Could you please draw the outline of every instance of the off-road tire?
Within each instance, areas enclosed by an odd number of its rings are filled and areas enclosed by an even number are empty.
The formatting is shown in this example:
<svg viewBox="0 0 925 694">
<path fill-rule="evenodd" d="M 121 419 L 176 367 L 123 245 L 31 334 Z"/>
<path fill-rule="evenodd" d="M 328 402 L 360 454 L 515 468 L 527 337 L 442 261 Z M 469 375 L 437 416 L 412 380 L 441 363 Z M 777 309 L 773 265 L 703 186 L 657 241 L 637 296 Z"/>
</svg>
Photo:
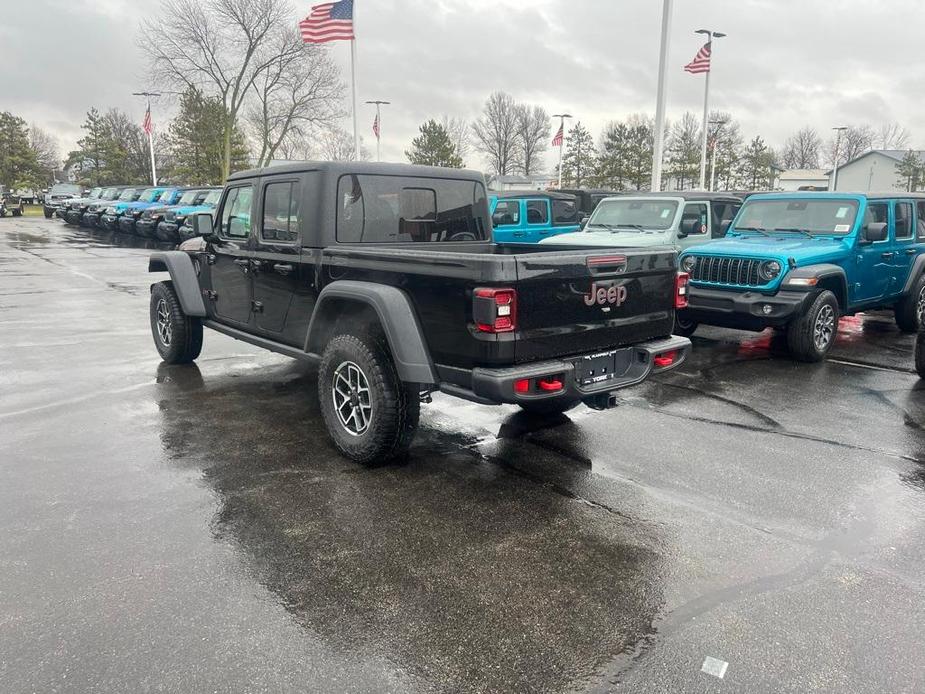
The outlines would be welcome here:
<svg viewBox="0 0 925 694">
<path fill-rule="evenodd" d="M 896 324 L 903 333 L 914 333 L 918 331 L 921 325 L 925 308 L 925 274 L 919 276 L 913 284 L 911 291 L 898 302 L 894 309 Z"/>
<path fill-rule="evenodd" d="M 21 208 L 16 208 L 12 210 L 12 215 L 15 217 L 19 217 L 23 215 L 24 210 Z"/>
<path fill-rule="evenodd" d="M 185 315 L 171 281 L 163 281 L 152 286 L 150 304 L 150 322 L 155 345 L 163 361 L 170 364 L 182 364 L 192 362 L 200 355 L 203 341 L 203 327 L 200 318 Z"/>
<path fill-rule="evenodd" d="M 840 313 L 836 297 L 831 291 L 823 290 L 817 294 L 806 311 L 790 324 L 787 331 L 787 341 L 791 356 L 799 361 L 810 362 L 818 362 L 825 359 L 836 339 Z M 822 345 L 822 335 L 828 337 Z"/>
<path fill-rule="evenodd" d="M 557 399 L 541 400 L 533 402 L 523 402 L 518 404 L 525 412 L 535 415 L 549 415 L 563 413 L 573 409 L 581 403 L 581 400 L 576 399 L 556 398 Z"/>
<path fill-rule="evenodd" d="M 44 213 L 44 217 L 47 219 L 51 219 L 53 215 L 50 213 L 46 211 Z"/>
<path fill-rule="evenodd" d="M 915 368 L 920 378 L 925 379 L 925 331 L 920 331 L 917 337 L 915 349 Z"/>
<path fill-rule="evenodd" d="M 346 457 L 361 464 L 381 463 L 403 457 L 407 452 L 417 427 L 420 413 L 420 390 L 418 386 L 403 383 L 400 379 L 384 338 L 380 335 L 366 333 L 359 335 L 346 333 L 331 338 L 323 353 L 318 375 L 318 389 L 320 409 L 328 432 L 337 449 Z M 351 424 L 342 423 L 335 404 L 335 378 L 339 371 L 351 364 L 359 369 L 368 389 L 368 398 L 364 401 L 371 405 L 365 429 L 356 425 L 355 419 Z M 354 425 L 355 432 L 349 430 Z"/>
<path fill-rule="evenodd" d="M 699 327 L 699 323 L 695 321 L 686 319 L 677 312 L 676 311 L 673 330 L 673 334 L 685 337 L 689 337 L 693 335 Z"/>
</svg>

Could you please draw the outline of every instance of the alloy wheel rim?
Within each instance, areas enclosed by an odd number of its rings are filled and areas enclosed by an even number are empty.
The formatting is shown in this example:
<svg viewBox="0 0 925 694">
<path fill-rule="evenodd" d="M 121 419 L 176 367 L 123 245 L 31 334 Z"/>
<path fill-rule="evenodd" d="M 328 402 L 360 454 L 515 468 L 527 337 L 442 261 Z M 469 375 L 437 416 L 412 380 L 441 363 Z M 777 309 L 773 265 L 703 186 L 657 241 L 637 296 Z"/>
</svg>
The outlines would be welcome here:
<svg viewBox="0 0 925 694">
<path fill-rule="evenodd" d="M 335 370 L 332 381 L 332 394 L 335 411 L 342 427 L 352 436 L 359 436 L 365 433 L 370 426 L 373 410 L 370 390 L 367 377 L 360 367 L 355 362 L 345 361 Z"/>
<path fill-rule="evenodd" d="M 923 285 L 918 297 L 916 307 L 916 319 L 920 327 L 925 319 L 925 285 Z"/>
<path fill-rule="evenodd" d="M 156 319 L 156 326 L 159 338 L 166 347 L 171 344 L 172 332 L 169 307 L 164 299 L 160 299 L 155 309 Z"/>
<path fill-rule="evenodd" d="M 835 328 L 835 313 L 832 307 L 828 305 L 824 305 L 818 313 L 814 325 L 814 341 L 816 348 L 821 351 L 827 348 L 833 337 Z"/>
</svg>

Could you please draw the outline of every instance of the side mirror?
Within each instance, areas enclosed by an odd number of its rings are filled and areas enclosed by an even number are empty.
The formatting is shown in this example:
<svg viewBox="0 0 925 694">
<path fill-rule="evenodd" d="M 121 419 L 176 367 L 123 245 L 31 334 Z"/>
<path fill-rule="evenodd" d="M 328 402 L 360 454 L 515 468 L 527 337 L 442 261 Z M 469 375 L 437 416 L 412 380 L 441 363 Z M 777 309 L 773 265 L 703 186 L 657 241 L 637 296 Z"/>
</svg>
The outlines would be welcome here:
<svg viewBox="0 0 925 694">
<path fill-rule="evenodd" d="M 583 216 L 580 221 L 580 229 L 584 229 L 587 225 L 590 219 L 590 216 Z"/>
<path fill-rule="evenodd" d="M 214 223 L 212 215 L 207 213 L 201 213 L 193 216 L 192 221 L 194 236 L 200 236 L 209 241 L 217 240 L 214 231 Z"/>
<path fill-rule="evenodd" d="M 698 233 L 700 225 L 699 220 L 693 219 L 682 219 L 678 234 L 679 238 L 683 238 Z"/>
<path fill-rule="evenodd" d="M 886 240 L 888 236 L 888 224 L 881 222 L 870 222 L 863 228 L 861 241 L 865 243 L 872 243 Z"/>
</svg>

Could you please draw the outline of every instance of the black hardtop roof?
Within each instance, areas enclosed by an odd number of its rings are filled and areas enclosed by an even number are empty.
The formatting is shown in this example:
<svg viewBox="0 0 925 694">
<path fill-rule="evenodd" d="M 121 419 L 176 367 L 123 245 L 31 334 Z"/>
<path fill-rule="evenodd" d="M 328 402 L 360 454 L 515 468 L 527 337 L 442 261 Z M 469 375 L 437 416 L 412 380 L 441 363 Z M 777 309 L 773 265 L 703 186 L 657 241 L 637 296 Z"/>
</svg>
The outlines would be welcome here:
<svg viewBox="0 0 925 694">
<path fill-rule="evenodd" d="M 642 191 L 625 191 L 616 195 L 623 197 L 660 197 L 681 198 L 685 200 L 700 201 L 726 201 L 741 202 L 742 198 L 734 194 L 723 192 L 693 191 L 664 191 L 660 192 Z"/>
<path fill-rule="evenodd" d="M 403 164 L 368 162 L 339 162 L 303 161 L 237 172 L 228 177 L 228 181 L 243 180 L 272 175 L 281 175 L 317 171 L 336 177 L 352 174 L 366 174 L 471 180 L 485 183 L 481 173 L 473 170 L 444 168 Z"/>
<path fill-rule="evenodd" d="M 589 194 L 598 195 L 602 194 L 607 195 L 620 195 L 629 193 L 626 191 L 619 191 L 607 189 L 576 188 L 574 189 L 564 188 L 556 191 L 565 194 Z"/>
<path fill-rule="evenodd" d="M 496 196 L 500 198 L 511 199 L 536 198 L 545 198 L 571 201 L 575 201 L 575 195 L 553 191 L 489 191 L 489 195 Z"/>
</svg>

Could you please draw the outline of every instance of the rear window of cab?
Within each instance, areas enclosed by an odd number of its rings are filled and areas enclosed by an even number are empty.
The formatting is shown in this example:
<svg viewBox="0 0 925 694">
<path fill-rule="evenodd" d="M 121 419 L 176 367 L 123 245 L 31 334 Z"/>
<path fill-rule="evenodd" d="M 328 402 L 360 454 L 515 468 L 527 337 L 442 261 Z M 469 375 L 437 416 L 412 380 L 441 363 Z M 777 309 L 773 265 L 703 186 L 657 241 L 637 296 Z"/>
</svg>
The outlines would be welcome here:
<svg viewBox="0 0 925 694">
<path fill-rule="evenodd" d="M 486 192 L 482 183 L 478 181 L 399 176 L 350 174 L 339 177 L 337 193 L 337 216 L 336 239 L 342 243 L 417 243 L 489 241 L 491 236 Z"/>
</svg>

